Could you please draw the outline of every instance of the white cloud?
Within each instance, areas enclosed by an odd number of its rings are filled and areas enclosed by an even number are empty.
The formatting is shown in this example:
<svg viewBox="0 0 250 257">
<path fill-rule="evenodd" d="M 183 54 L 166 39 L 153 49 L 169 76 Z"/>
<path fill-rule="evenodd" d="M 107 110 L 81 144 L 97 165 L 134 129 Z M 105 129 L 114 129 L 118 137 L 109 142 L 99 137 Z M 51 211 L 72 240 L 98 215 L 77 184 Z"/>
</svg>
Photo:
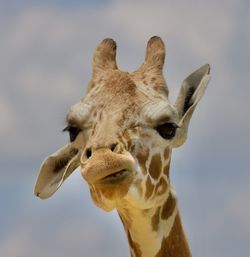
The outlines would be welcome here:
<svg viewBox="0 0 250 257">
<path fill-rule="evenodd" d="M 17 231 L 9 237 L 4 239 L 0 244 L 1 246 L 1 254 L 3 254 L 3 256 L 10 257 L 14 257 L 27 256 L 30 243 L 30 239 L 27 234 L 26 231 L 21 231 L 19 230 Z"/>
<path fill-rule="evenodd" d="M 16 124 L 17 125 L 15 121 L 15 111 L 11 105 L 10 104 L 7 98 L 2 95 L 0 97 L 0 118 L 1 122 L 0 131 L 0 135 L 5 136 L 9 135 L 10 131 L 12 131 Z"/>
</svg>

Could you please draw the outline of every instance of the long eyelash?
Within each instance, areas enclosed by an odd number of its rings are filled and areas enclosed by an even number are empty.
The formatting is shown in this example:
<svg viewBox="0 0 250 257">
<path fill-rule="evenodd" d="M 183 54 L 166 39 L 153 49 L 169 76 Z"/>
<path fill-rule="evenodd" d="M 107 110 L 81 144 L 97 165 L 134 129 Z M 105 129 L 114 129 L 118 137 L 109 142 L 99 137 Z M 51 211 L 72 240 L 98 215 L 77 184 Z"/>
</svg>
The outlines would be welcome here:
<svg viewBox="0 0 250 257">
<path fill-rule="evenodd" d="M 62 132 L 66 132 L 65 131 L 69 132 L 70 143 L 71 142 L 73 142 L 76 138 L 80 132 L 82 130 L 76 126 L 69 125 L 63 129 Z"/>
<path fill-rule="evenodd" d="M 73 125 L 68 125 L 61 131 L 64 132 L 70 132 L 70 131 L 72 128 L 77 129 L 78 129 L 78 127 Z M 80 129 L 79 128 L 79 130 L 80 130 Z"/>
<path fill-rule="evenodd" d="M 66 132 L 69 131 L 69 130 L 71 126 L 69 126 L 69 125 L 65 127 L 62 131 L 62 132 Z"/>
<path fill-rule="evenodd" d="M 174 128 L 180 128 L 180 126 L 175 123 L 171 123 Z"/>
</svg>

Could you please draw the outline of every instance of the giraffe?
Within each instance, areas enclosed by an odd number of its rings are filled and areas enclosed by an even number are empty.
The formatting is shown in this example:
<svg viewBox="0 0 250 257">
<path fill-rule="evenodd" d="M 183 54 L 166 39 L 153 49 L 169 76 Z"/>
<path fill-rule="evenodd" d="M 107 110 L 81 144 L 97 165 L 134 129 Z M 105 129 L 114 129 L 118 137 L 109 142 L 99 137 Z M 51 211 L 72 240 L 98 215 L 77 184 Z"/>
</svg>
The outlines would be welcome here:
<svg viewBox="0 0 250 257">
<path fill-rule="evenodd" d="M 145 59 L 142 65 L 136 70 L 130 73 L 119 70 L 116 61 L 116 42 L 111 39 L 104 39 L 94 50 L 92 75 L 86 95 L 70 108 L 66 117 L 68 126 L 63 130 L 69 132 L 70 142 L 60 149 L 45 159 L 41 166 L 35 187 L 34 194 L 42 199 L 46 199 L 53 195 L 76 168 L 80 166 L 81 175 L 87 182 L 92 200 L 99 207 L 106 211 L 117 210 L 127 235 L 131 257 L 191 257 L 191 252 L 183 228 L 178 207 L 176 194 L 170 182 L 169 172 L 172 149 L 181 146 L 186 141 L 189 122 L 194 110 L 205 91 L 210 77 L 210 66 L 207 64 L 196 70 L 183 81 L 176 101 L 173 105 L 168 99 L 169 91 L 163 73 L 163 68 L 165 56 L 165 46 L 160 37 L 154 36 L 147 43 Z"/>
</svg>

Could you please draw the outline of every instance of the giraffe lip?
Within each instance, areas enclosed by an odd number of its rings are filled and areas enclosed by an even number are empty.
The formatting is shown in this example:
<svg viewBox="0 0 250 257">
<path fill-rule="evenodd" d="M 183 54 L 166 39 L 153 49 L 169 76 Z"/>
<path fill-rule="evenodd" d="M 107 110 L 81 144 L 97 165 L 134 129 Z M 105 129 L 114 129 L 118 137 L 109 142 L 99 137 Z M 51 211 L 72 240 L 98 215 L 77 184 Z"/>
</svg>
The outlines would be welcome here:
<svg viewBox="0 0 250 257">
<path fill-rule="evenodd" d="M 126 169 L 123 169 L 108 175 L 102 178 L 97 182 L 100 183 L 105 183 L 112 184 L 122 182 L 125 178 L 126 180 L 127 176 L 131 173 L 130 171 Z"/>
</svg>

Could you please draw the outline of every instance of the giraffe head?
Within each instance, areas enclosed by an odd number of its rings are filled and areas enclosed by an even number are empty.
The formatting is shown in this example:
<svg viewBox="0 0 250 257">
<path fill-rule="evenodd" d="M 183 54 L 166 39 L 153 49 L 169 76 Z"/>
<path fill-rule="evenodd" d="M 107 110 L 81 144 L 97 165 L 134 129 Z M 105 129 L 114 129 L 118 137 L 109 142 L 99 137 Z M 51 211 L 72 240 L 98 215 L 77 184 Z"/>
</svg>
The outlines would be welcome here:
<svg viewBox="0 0 250 257">
<path fill-rule="evenodd" d="M 172 148 L 180 147 L 186 140 L 189 122 L 195 108 L 205 90 L 210 77 L 209 73 L 210 69 L 209 65 L 204 65 L 186 78 L 183 82 L 176 101 L 173 105 L 168 98 L 168 89 L 162 72 L 165 58 L 165 45 L 159 37 L 152 37 L 147 43 L 145 61 L 136 71 L 129 73 L 118 70 L 116 62 L 116 43 L 111 39 L 104 39 L 94 52 L 92 77 L 89 83 L 87 95 L 71 107 L 67 115 L 67 126 L 65 130 L 69 132 L 70 142 L 65 146 L 45 159 L 41 167 L 35 188 L 35 194 L 44 199 L 50 197 L 62 184 L 69 175 L 80 165 L 83 178 L 88 182 L 91 195 L 96 205 L 107 211 L 127 205 L 138 208 L 145 209 L 162 204 L 170 188 L 169 177 L 169 167 Z"/>
</svg>

